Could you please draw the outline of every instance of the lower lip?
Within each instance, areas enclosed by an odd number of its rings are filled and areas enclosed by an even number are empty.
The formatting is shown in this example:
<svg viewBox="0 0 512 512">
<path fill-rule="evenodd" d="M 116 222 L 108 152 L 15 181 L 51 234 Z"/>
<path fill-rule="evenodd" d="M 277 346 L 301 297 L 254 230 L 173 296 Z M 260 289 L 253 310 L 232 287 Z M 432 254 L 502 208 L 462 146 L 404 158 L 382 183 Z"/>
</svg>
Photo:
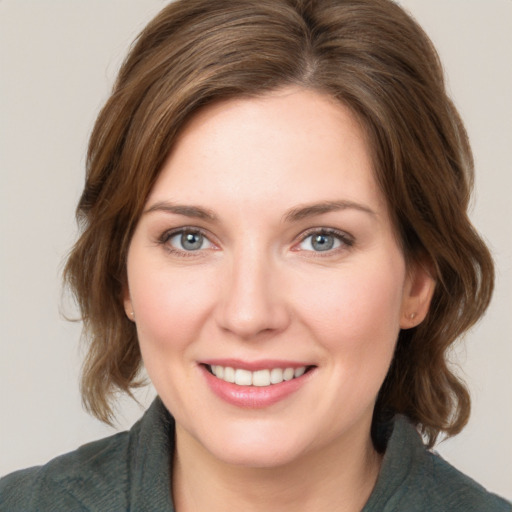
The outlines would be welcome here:
<svg viewBox="0 0 512 512">
<path fill-rule="evenodd" d="M 227 382 L 214 376 L 203 366 L 201 366 L 202 371 L 209 386 L 213 393 L 226 402 L 232 405 L 243 408 L 252 409 L 256 409 L 268 407 L 286 398 L 298 390 L 310 377 L 312 370 L 299 377 L 273 385 L 260 387 L 256 386 L 242 386 Z"/>
</svg>

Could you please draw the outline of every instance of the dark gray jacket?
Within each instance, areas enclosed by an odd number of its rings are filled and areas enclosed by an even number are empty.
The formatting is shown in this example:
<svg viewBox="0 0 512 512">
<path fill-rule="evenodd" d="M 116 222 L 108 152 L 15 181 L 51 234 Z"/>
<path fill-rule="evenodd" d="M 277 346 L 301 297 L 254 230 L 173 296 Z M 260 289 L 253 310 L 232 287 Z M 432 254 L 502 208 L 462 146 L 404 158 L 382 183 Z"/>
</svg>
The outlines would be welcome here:
<svg viewBox="0 0 512 512">
<path fill-rule="evenodd" d="M 88 511 L 109 512 L 174 512 L 170 491 L 171 471 L 171 457 L 174 447 L 174 422 L 160 400 L 156 399 L 140 421 L 131 430 L 83 446 L 75 451 L 57 458 L 42 466 L 15 472 L 0 480 L 0 512 Z M 426 450 L 414 427 L 402 416 L 395 420 L 393 431 L 387 447 L 381 471 L 375 489 L 362 512 L 512 512 L 512 507 L 507 502 L 488 492 L 469 478 L 459 472 L 438 456 Z"/>
</svg>

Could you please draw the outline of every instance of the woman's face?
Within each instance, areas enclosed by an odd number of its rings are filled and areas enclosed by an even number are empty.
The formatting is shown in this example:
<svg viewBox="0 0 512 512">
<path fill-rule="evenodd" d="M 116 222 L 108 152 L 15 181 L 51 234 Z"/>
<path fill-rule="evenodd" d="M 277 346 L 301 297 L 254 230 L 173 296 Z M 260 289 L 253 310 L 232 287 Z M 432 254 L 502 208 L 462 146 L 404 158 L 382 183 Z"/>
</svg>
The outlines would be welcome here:
<svg viewBox="0 0 512 512">
<path fill-rule="evenodd" d="M 399 330 L 420 322 L 426 312 L 432 282 L 421 269 L 407 269 L 382 195 L 374 178 L 369 152 L 362 129 L 348 109 L 325 96 L 308 90 L 287 88 L 258 98 L 231 100 L 205 108 L 187 125 L 164 165 L 133 236 L 128 256 L 128 285 L 124 302 L 128 316 L 134 315 L 144 363 L 157 392 L 177 422 L 178 445 L 192 446 L 223 462 L 263 467 L 280 465 L 323 452 L 369 443 L 369 429 L 376 396 L 390 364 Z"/>
</svg>

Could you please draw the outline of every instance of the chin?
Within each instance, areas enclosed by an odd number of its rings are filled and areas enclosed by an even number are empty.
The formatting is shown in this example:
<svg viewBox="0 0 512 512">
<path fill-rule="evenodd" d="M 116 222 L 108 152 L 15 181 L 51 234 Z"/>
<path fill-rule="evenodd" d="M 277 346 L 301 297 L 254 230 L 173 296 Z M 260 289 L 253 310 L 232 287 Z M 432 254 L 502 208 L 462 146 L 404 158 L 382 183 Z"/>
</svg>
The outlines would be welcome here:
<svg viewBox="0 0 512 512">
<path fill-rule="evenodd" d="M 263 469 L 282 467 L 290 464 L 297 460 L 302 454 L 302 450 L 290 446 L 288 447 L 269 445 L 245 445 L 239 446 L 240 443 L 231 446 L 226 450 L 218 450 L 218 453 L 212 453 L 215 457 L 227 464 L 246 468 Z"/>
<path fill-rule="evenodd" d="M 251 422 L 251 425 L 235 423 L 226 428 L 220 426 L 210 425 L 207 432 L 197 432 L 193 437 L 213 458 L 226 464 L 250 468 L 273 468 L 287 465 L 302 457 L 310 445 L 305 438 L 304 433 L 297 432 L 293 433 L 284 425 L 266 424 L 262 422 Z"/>
</svg>

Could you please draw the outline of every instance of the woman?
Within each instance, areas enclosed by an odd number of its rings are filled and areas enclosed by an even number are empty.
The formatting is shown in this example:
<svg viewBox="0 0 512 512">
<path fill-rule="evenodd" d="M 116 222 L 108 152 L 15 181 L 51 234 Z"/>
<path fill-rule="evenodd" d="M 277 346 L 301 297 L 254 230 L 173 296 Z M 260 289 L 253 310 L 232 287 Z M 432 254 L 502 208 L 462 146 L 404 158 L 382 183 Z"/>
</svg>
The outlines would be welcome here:
<svg viewBox="0 0 512 512">
<path fill-rule="evenodd" d="M 131 432 L 93 443 L 44 466 L 11 475 L 0 486 L 4 510 L 227 510 L 236 507 L 251 510 L 510 510 L 506 502 L 488 493 L 424 448 L 415 426 L 431 448 L 440 432 L 452 436 L 463 428 L 469 416 L 469 393 L 446 365 L 446 351 L 484 312 L 492 292 L 493 268 L 488 251 L 465 215 L 473 176 L 471 155 L 462 123 L 446 95 L 437 55 L 421 29 L 395 4 L 383 0 L 322 1 L 225 1 L 187 0 L 170 4 L 142 33 L 121 70 L 113 93 L 100 115 L 90 141 L 87 181 L 77 212 L 84 228 L 66 266 L 66 277 L 80 304 L 90 347 L 83 374 L 83 398 L 90 411 L 105 422 L 111 420 L 113 393 L 136 387 L 142 361 L 160 397 Z"/>
</svg>

